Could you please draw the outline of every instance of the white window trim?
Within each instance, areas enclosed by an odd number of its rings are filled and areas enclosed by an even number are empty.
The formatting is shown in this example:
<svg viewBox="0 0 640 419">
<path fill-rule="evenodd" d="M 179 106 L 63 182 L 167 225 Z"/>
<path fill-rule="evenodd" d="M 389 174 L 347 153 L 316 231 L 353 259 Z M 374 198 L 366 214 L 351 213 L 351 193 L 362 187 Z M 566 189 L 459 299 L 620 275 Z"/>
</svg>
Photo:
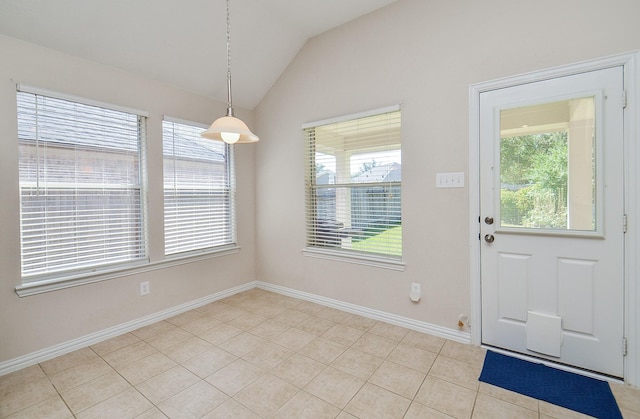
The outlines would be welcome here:
<svg viewBox="0 0 640 419">
<path fill-rule="evenodd" d="M 401 110 L 401 106 L 399 104 L 367 111 L 326 119 L 313 122 L 306 123 L 302 125 L 302 129 L 312 128 L 314 127 L 353 120 L 354 119 L 359 119 L 367 117 L 372 116 L 393 112 Z"/>
<path fill-rule="evenodd" d="M 219 251 L 218 249 L 224 249 L 228 247 L 233 247 L 240 248 L 237 242 L 237 221 L 236 182 L 236 177 L 235 148 L 232 146 L 227 146 L 229 162 L 227 168 L 231 173 L 230 191 L 232 204 L 230 210 L 230 216 L 232 227 L 232 239 L 231 243 L 223 244 L 218 246 L 187 251 L 178 253 L 166 254 L 166 247 L 164 250 L 164 258 L 172 260 L 176 259 L 187 258 L 204 253 L 215 253 Z M 205 130 L 210 127 L 205 124 L 164 114 L 162 120 L 167 122 L 202 128 Z M 164 187 L 163 189 L 163 203 L 164 201 Z M 163 161 L 164 159 L 164 149 L 163 151 Z M 166 227 L 163 223 L 163 229 Z M 161 139 L 164 143 L 164 138 Z"/>
<path fill-rule="evenodd" d="M 164 255 L 162 260 L 150 261 L 149 257 L 133 262 L 124 262 L 102 270 L 98 267 L 74 270 L 58 276 L 53 276 L 49 274 L 43 274 L 39 280 L 37 276 L 31 281 L 17 285 L 14 289 L 18 297 L 26 297 L 113 279 L 137 275 L 176 266 L 183 265 L 215 258 L 239 253 L 242 247 L 236 243 L 172 255 Z M 16 87 L 17 91 L 66 100 L 86 105 L 95 106 L 133 114 L 143 117 L 148 118 L 150 113 L 144 111 L 103 102 L 18 83 Z M 165 116 L 164 119 L 173 122 L 189 124 L 196 126 L 201 126 L 206 129 L 207 125 L 172 117 Z M 145 186 L 147 173 L 143 171 L 142 175 Z M 141 163 L 146 166 L 146 159 Z"/>
<path fill-rule="evenodd" d="M 211 251 L 186 254 L 175 257 L 168 257 L 164 260 L 152 262 L 146 261 L 130 264 L 126 267 L 121 267 L 116 269 L 106 270 L 89 274 L 85 273 L 31 282 L 15 287 L 15 291 L 19 297 L 24 297 L 104 281 L 112 279 L 131 276 L 176 266 L 202 261 L 209 259 L 238 253 L 242 247 L 237 245 L 232 245 L 228 246 L 222 246 Z"/>
<path fill-rule="evenodd" d="M 74 102 L 86 105 L 99 107 L 122 112 L 129 113 L 148 118 L 149 114 L 148 112 L 139 110 L 134 108 L 130 108 L 105 102 L 98 101 L 86 98 L 63 93 L 46 89 L 26 85 L 18 83 L 16 86 L 17 91 L 39 95 L 67 101 Z"/>
<path fill-rule="evenodd" d="M 403 259 L 392 258 L 377 254 L 361 254 L 353 251 L 333 250 L 315 247 L 306 247 L 302 249 L 303 256 L 328 260 L 355 264 L 380 268 L 398 271 L 404 271 L 406 265 Z M 315 121 L 302 124 L 302 130 L 319 126 L 347 121 L 392 112 L 401 111 L 401 105 L 397 104 L 372 110 Z"/>
<path fill-rule="evenodd" d="M 131 189 L 136 189 L 140 192 L 141 206 L 141 220 L 144 239 L 143 246 L 145 256 L 135 260 L 128 260 L 112 263 L 100 264 L 83 267 L 79 267 L 59 272 L 49 272 L 28 276 L 29 279 L 25 281 L 25 276 L 21 274 L 21 282 L 16 288 L 16 292 L 21 288 L 27 288 L 34 284 L 46 283 L 50 284 L 66 281 L 69 277 L 78 278 L 124 270 L 149 263 L 148 246 L 147 201 L 146 164 L 146 138 L 137 137 L 140 142 L 138 150 L 140 169 L 140 185 Z M 16 89 L 17 93 L 23 93 L 45 98 L 64 101 L 134 115 L 138 118 L 138 124 L 143 118 L 145 131 L 149 113 L 136 109 L 99 101 L 47 89 L 16 83 Z M 58 185 L 65 185 L 63 182 Z"/>
<path fill-rule="evenodd" d="M 168 115 L 163 115 L 162 121 L 165 121 L 184 125 L 188 125 L 202 128 L 205 130 L 210 127 L 209 126 L 203 123 L 193 121 L 179 118 L 170 116 Z"/>
<path fill-rule="evenodd" d="M 405 271 L 405 263 L 401 260 L 389 258 L 378 255 L 370 256 L 353 252 L 335 251 L 319 248 L 305 247 L 302 251 L 304 256 L 328 260 L 375 267 L 398 271 Z"/>
</svg>

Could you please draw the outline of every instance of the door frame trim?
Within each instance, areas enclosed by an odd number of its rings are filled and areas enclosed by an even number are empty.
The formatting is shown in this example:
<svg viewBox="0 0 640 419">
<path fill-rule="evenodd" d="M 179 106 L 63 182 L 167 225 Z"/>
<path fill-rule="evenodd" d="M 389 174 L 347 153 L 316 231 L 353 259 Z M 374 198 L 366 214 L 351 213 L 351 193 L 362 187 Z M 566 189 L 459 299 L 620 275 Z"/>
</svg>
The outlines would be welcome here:
<svg viewBox="0 0 640 419">
<path fill-rule="evenodd" d="M 481 299 L 480 254 L 481 249 L 480 232 L 480 178 L 479 174 L 480 126 L 480 93 L 504 88 L 623 65 L 624 71 L 624 82 L 627 97 L 624 115 L 624 205 L 628 226 L 625 236 L 624 289 L 625 289 L 624 330 L 628 348 L 624 361 L 624 382 L 636 386 L 640 386 L 640 262 L 638 256 L 640 252 L 640 122 L 637 117 L 631 117 L 639 114 L 640 82 L 640 51 L 636 51 L 523 74 L 469 85 L 469 222 L 470 260 L 471 324 L 471 344 L 480 345 L 482 333 L 481 326 L 482 303 Z"/>
</svg>

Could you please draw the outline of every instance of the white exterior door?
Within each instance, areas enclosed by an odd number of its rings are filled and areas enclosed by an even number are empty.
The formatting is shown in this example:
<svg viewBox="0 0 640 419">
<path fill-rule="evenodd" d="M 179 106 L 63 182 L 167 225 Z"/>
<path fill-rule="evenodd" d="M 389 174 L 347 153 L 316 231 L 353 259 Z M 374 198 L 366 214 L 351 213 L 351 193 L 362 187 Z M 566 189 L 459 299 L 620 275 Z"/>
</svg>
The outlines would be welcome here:
<svg viewBox="0 0 640 419">
<path fill-rule="evenodd" d="M 482 343 L 618 377 L 623 377 L 624 286 L 623 85 L 623 66 L 609 68 L 480 93 L 480 257 L 482 312 Z"/>
</svg>

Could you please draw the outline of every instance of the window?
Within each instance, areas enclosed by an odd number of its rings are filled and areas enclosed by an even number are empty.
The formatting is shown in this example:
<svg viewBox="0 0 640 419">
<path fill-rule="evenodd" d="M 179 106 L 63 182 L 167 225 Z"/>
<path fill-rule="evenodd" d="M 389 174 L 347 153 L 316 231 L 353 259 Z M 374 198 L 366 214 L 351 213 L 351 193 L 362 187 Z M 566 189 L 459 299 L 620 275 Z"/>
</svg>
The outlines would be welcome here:
<svg viewBox="0 0 640 419">
<path fill-rule="evenodd" d="M 145 134 L 145 117 L 137 114 L 83 103 L 79 101 L 48 96 L 23 89 L 17 93 L 19 156 L 21 268 L 23 284 L 42 279 L 56 278 L 84 272 L 91 272 L 147 259 L 141 173 L 141 149 Z"/>
<path fill-rule="evenodd" d="M 185 252 L 209 249 L 216 247 L 235 244 L 234 173 L 232 148 L 225 143 L 202 138 L 199 134 L 207 128 L 165 119 L 163 123 L 164 187 L 164 208 L 165 254 L 170 255 Z"/>
<path fill-rule="evenodd" d="M 304 129 L 306 141 L 306 216 L 307 248 L 338 251 L 346 254 L 401 259 L 402 253 L 400 109 L 395 108 L 305 125 Z"/>
</svg>

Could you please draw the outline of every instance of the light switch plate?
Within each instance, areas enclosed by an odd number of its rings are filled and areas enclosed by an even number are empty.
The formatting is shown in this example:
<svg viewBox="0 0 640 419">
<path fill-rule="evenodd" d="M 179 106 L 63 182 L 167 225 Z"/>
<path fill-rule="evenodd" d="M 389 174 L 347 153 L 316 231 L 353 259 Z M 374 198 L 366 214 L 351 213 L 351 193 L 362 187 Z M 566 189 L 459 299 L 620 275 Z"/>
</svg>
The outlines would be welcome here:
<svg viewBox="0 0 640 419">
<path fill-rule="evenodd" d="M 454 173 L 436 173 L 436 188 L 460 188 L 464 187 L 464 173 L 460 172 Z"/>
</svg>

